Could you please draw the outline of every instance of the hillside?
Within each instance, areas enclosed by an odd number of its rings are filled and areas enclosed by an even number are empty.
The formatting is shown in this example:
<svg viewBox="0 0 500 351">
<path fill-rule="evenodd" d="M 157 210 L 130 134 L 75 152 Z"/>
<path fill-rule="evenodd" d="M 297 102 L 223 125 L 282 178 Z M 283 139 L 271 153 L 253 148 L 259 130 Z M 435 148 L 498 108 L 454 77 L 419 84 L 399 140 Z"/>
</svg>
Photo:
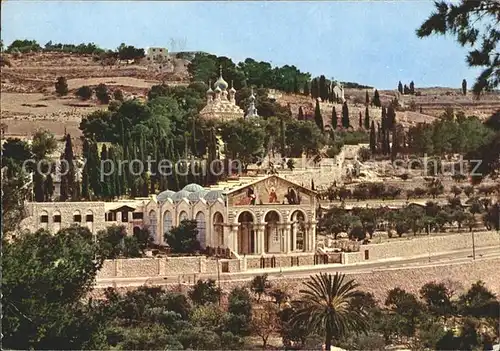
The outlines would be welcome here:
<svg viewBox="0 0 500 351">
<path fill-rule="evenodd" d="M 125 63 L 118 60 L 102 62 L 90 55 L 49 52 L 14 55 L 4 54 L 2 59 L 9 64 L 2 66 L 1 93 L 2 119 L 6 136 L 28 136 L 38 128 L 46 128 L 61 137 L 66 131 L 76 136 L 80 134 L 78 126 L 82 116 L 98 109 L 106 108 L 93 99 L 82 102 L 73 95 L 79 87 L 86 85 L 94 87 L 101 83 L 106 84 L 111 92 L 120 88 L 126 97 L 144 97 L 152 86 L 163 82 L 170 85 L 189 84 L 189 75 L 187 69 L 189 61 L 171 56 L 161 65 L 153 65 L 143 62 Z M 494 111 L 500 109 L 500 96 L 499 92 L 486 94 L 479 100 L 473 99 L 471 95 L 463 96 L 458 89 L 444 88 L 416 88 L 418 95 L 408 95 L 402 96 L 395 90 L 380 90 L 382 104 L 387 104 L 397 96 L 404 111 L 397 111 L 397 119 L 406 126 L 421 122 L 430 122 L 440 115 L 449 107 L 463 111 L 468 115 L 489 116 Z M 289 106 L 296 117 L 301 105 L 306 115 L 313 116 L 315 101 L 309 97 L 277 91 L 271 91 L 277 102 L 284 106 Z M 359 113 L 364 117 L 365 111 L 365 89 L 345 89 L 345 96 L 348 102 L 351 125 L 357 128 Z M 54 83 L 59 76 L 67 77 L 69 94 L 63 98 L 55 95 Z M 330 125 L 333 103 L 320 103 L 325 125 Z M 372 119 L 379 121 L 381 114 L 380 108 L 369 106 L 369 114 Z M 337 114 L 340 120 L 342 104 L 335 104 Z M 373 97 L 373 90 L 369 90 L 369 96 Z"/>
</svg>

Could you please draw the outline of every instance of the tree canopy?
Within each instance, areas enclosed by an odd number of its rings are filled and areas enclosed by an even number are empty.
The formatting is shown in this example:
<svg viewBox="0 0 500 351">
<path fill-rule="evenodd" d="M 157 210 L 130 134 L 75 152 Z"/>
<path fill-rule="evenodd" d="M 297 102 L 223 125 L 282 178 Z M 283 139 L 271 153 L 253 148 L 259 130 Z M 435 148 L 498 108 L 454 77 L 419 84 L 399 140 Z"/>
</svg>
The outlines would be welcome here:
<svg viewBox="0 0 500 351">
<path fill-rule="evenodd" d="M 416 31 L 417 35 L 421 38 L 434 34 L 443 35 L 452 34 L 460 45 L 471 49 L 468 54 L 466 60 L 470 67 L 483 68 L 473 87 L 474 93 L 478 95 L 484 90 L 494 89 L 500 85 L 500 54 L 498 50 L 498 44 L 500 40 L 500 31 L 498 27 L 498 19 L 500 15 L 500 4 L 494 1 L 482 0 L 472 1 L 462 0 L 457 3 L 453 3 L 442 1 L 435 1 L 435 10 L 423 24 Z"/>
</svg>

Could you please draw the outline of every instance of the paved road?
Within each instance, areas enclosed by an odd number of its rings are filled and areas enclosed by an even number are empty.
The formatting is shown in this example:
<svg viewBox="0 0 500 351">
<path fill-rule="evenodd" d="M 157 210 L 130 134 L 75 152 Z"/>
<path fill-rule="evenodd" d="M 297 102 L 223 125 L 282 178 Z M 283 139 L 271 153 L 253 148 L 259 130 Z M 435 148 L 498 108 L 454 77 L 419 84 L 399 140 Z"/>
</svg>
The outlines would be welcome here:
<svg viewBox="0 0 500 351">
<path fill-rule="evenodd" d="M 337 264 L 322 265 L 295 267 L 288 267 L 281 270 L 279 268 L 262 270 L 252 270 L 239 273 L 230 273 L 220 274 L 220 281 L 247 281 L 260 274 L 267 273 L 270 279 L 277 279 L 285 277 L 306 278 L 312 274 L 322 272 L 364 273 L 395 268 L 400 268 L 433 266 L 452 263 L 470 262 L 472 259 L 472 249 L 468 250 L 459 250 L 432 256 L 423 256 L 406 259 L 401 259 L 377 261 L 367 263 L 347 265 Z M 181 281 L 187 282 L 191 282 L 198 279 L 217 279 L 217 272 L 211 274 L 186 274 L 182 276 L 185 279 L 179 280 L 180 276 L 157 277 L 151 278 L 125 278 L 101 280 L 97 282 L 97 287 L 101 287 L 116 286 L 164 285 L 173 284 L 177 284 Z M 489 258 L 500 257 L 500 247 L 476 248 L 476 260 L 480 260 Z"/>
</svg>

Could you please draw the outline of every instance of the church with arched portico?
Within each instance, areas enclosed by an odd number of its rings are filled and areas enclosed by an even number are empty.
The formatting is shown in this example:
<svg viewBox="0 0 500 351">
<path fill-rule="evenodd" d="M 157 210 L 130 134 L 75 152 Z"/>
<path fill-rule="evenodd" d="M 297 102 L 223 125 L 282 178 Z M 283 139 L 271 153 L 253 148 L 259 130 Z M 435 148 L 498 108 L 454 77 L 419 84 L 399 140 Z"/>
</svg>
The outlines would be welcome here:
<svg viewBox="0 0 500 351">
<path fill-rule="evenodd" d="M 167 190 L 147 198 L 140 198 L 110 202 L 59 202 L 28 203 L 29 216 L 22 221 L 22 228 L 33 230 L 43 228 L 53 232 L 71 225 L 86 225 L 94 234 L 110 225 L 123 225 L 130 235 L 138 228 L 148 228 L 156 244 L 165 245 L 164 235 L 184 220 L 195 220 L 197 225 L 198 239 L 202 247 L 227 248 L 237 255 L 258 255 L 300 252 L 314 252 L 316 248 L 316 213 L 317 201 L 315 192 L 276 175 L 258 177 L 241 177 L 236 180 L 229 180 L 207 188 L 191 183 L 178 192 Z"/>
<path fill-rule="evenodd" d="M 150 225 L 157 224 L 157 230 L 162 233 L 168 232 L 173 226 L 178 226 L 183 219 L 191 219 L 196 221 L 198 228 L 198 237 L 202 247 L 213 247 L 228 248 L 235 253 L 245 255 L 274 253 L 307 252 L 315 251 L 315 239 L 316 193 L 310 190 L 275 175 L 270 176 L 241 178 L 237 180 L 224 182 L 210 188 L 204 188 L 196 184 L 190 184 L 179 192 L 165 191 L 157 195 L 156 206 L 160 215 L 159 222 L 150 215 L 149 219 Z M 149 211 L 154 211 L 154 206 L 147 206 Z"/>
</svg>

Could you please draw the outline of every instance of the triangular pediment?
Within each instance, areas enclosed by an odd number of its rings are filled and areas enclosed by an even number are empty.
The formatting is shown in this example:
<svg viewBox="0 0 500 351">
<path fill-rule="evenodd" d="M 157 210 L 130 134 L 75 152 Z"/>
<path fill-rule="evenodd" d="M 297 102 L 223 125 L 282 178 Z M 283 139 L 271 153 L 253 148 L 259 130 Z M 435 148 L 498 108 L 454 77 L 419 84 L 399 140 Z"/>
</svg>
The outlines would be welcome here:
<svg viewBox="0 0 500 351">
<path fill-rule="evenodd" d="M 276 175 L 272 175 L 267 177 L 258 179 L 226 191 L 229 204 L 233 206 L 244 205 L 275 204 L 290 204 L 294 205 L 303 204 L 312 204 L 313 200 L 317 193 L 298 184 Z"/>
</svg>

